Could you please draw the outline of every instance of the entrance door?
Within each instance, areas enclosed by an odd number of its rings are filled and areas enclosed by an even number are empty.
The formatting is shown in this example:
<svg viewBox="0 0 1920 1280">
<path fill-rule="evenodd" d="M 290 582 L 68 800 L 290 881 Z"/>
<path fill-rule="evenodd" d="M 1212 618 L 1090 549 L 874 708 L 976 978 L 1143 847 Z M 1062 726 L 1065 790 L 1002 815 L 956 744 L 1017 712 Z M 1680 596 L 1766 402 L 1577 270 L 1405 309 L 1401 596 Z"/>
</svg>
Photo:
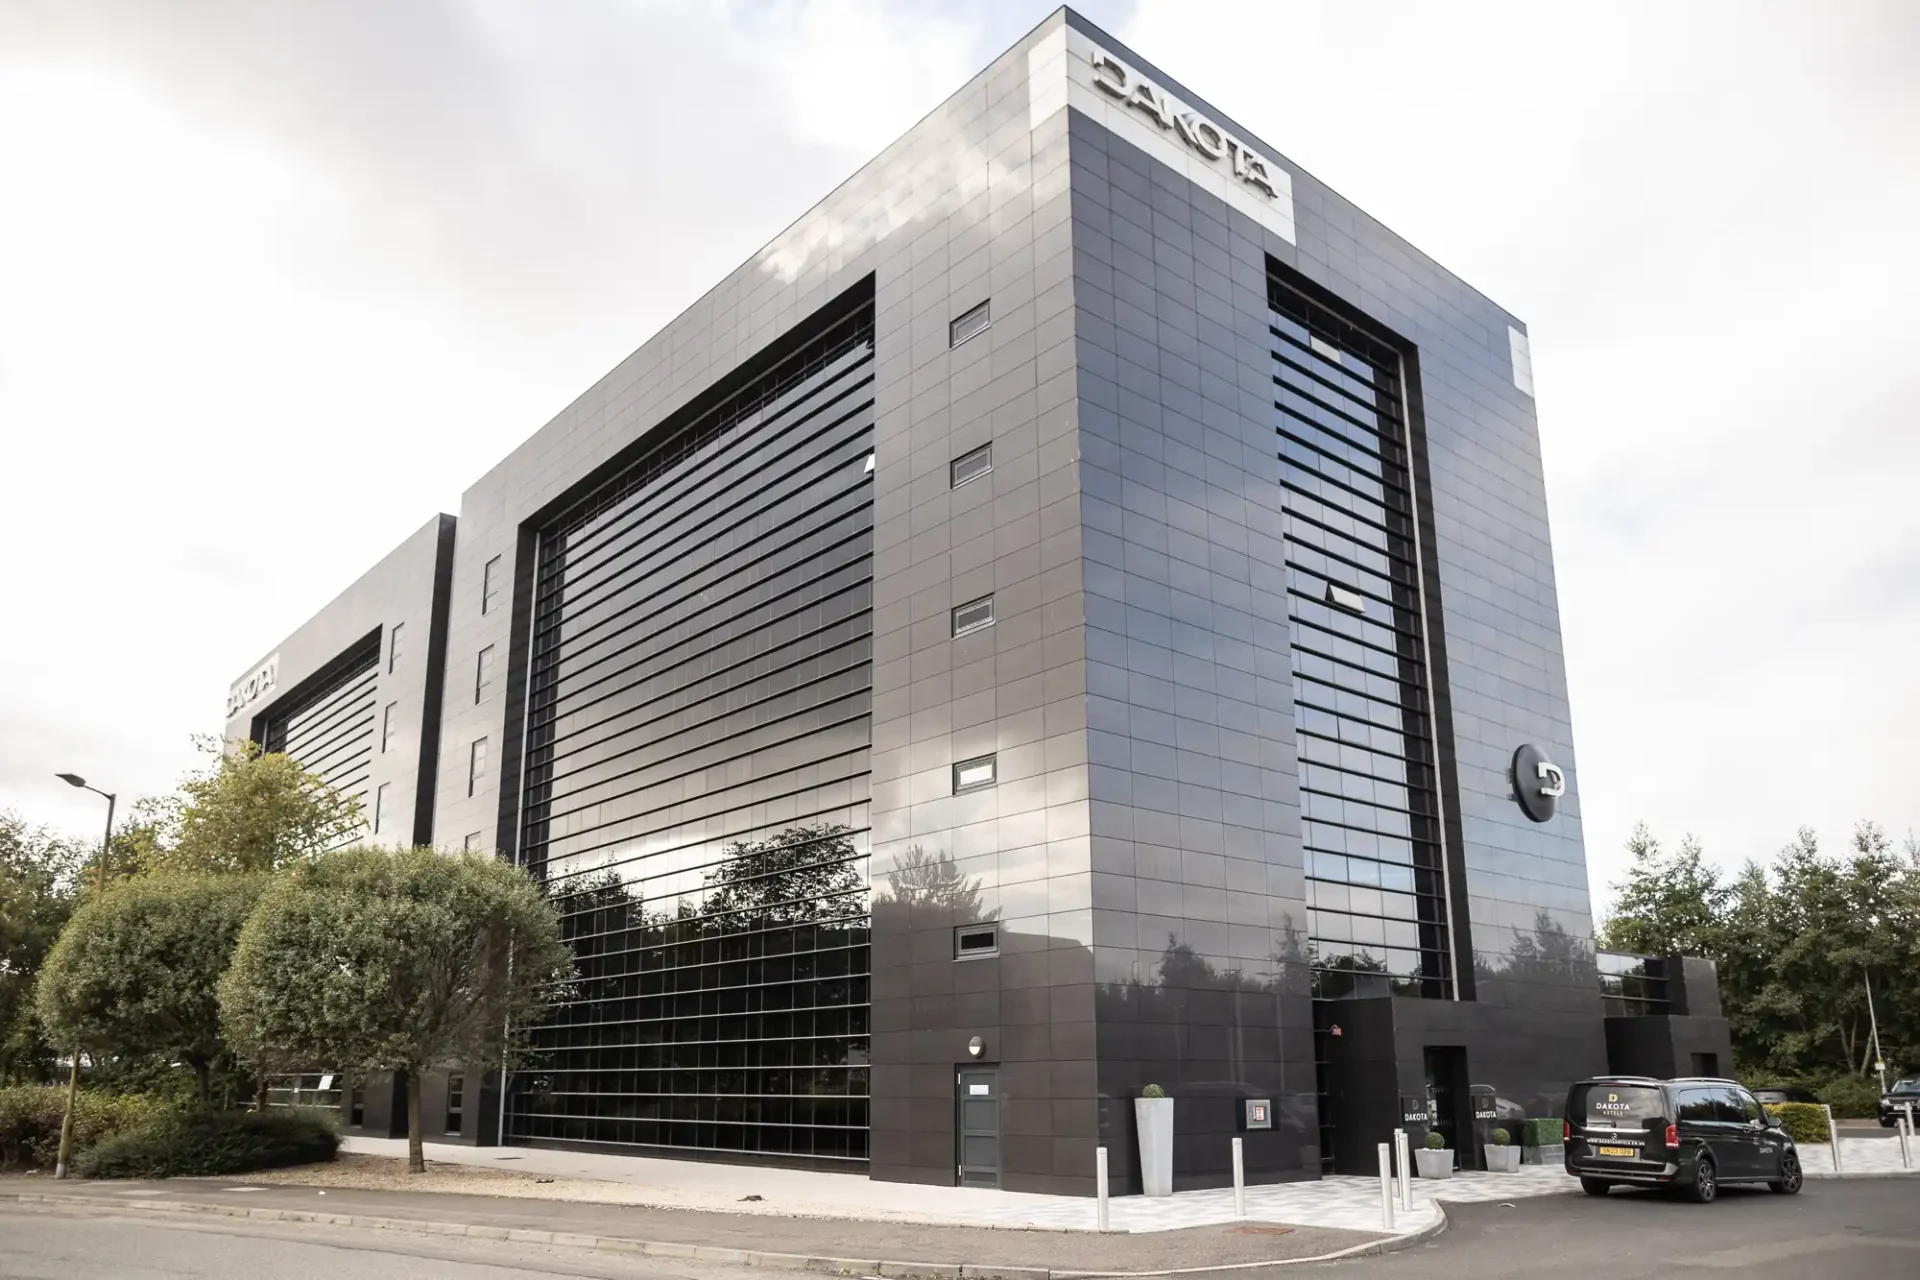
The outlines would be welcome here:
<svg viewBox="0 0 1920 1280">
<path fill-rule="evenodd" d="M 1477 1169 L 1479 1153 L 1473 1144 L 1472 1105 L 1464 1047 L 1429 1047 L 1423 1049 L 1431 1128 L 1443 1134 L 1449 1148 L 1455 1151 L 1455 1166 L 1461 1169 Z"/>
<path fill-rule="evenodd" d="M 962 1186 L 998 1187 L 1001 1165 L 1000 1119 L 997 1067 L 964 1067 L 957 1071 L 956 1099 L 957 1181 Z"/>
</svg>

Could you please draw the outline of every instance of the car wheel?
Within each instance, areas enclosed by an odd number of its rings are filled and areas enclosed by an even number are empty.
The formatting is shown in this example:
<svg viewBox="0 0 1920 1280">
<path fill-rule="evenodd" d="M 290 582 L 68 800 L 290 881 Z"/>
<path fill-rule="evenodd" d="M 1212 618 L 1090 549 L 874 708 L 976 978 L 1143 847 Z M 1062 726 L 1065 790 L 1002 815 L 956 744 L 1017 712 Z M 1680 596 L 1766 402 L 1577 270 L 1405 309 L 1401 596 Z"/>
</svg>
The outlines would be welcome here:
<svg viewBox="0 0 1920 1280">
<path fill-rule="evenodd" d="M 1705 1204 L 1713 1202 L 1717 1195 L 1717 1173 L 1712 1160 L 1704 1155 L 1697 1159 L 1694 1177 L 1688 1188 L 1689 1197 L 1697 1203 Z"/>
<path fill-rule="evenodd" d="M 1582 1190 L 1587 1194 L 1593 1196 L 1606 1196 L 1612 1184 L 1606 1180 L 1584 1176 L 1579 1179 Z"/>
<path fill-rule="evenodd" d="M 1801 1190 L 1804 1178 L 1796 1154 L 1791 1150 L 1782 1155 L 1781 1178 L 1767 1183 L 1771 1192 L 1784 1195 L 1795 1195 Z"/>
</svg>

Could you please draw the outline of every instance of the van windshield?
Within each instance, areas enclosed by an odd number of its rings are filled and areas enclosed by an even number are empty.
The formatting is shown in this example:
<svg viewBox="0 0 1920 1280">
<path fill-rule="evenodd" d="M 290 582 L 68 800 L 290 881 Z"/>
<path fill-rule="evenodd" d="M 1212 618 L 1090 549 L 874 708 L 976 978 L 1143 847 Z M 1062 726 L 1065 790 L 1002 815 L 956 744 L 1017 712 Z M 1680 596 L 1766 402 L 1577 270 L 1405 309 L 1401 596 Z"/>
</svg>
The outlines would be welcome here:
<svg viewBox="0 0 1920 1280">
<path fill-rule="evenodd" d="M 1569 1100 L 1569 1115 L 1584 1124 L 1628 1128 L 1645 1127 L 1649 1121 L 1666 1120 L 1664 1095 L 1659 1088 L 1640 1086 L 1592 1084 L 1575 1085 Z"/>
</svg>

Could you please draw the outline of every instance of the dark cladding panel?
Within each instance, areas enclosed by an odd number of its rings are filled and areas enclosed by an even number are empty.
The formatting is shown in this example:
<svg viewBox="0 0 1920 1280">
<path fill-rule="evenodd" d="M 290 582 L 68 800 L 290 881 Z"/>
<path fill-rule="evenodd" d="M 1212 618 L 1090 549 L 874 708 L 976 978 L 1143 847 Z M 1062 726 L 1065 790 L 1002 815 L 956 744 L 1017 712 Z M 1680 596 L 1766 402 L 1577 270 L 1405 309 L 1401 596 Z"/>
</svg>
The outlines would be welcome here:
<svg viewBox="0 0 1920 1280">
<path fill-rule="evenodd" d="M 543 1068 L 518 1079 L 510 1104 L 512 1136 L 543 1141 L 667 1148 L 683 1153 L 864 1161 L 868 1154 L 869 951 L 867 875 L 872 642 L 872 311 L 821 320 L 790 356 L 724 399 L 669 427 L 662 444 L 601 483 L 539 530 L 519 858 L 559 903 L 580 970 L 580 989 L 537 1034 Z"/>
</svg>

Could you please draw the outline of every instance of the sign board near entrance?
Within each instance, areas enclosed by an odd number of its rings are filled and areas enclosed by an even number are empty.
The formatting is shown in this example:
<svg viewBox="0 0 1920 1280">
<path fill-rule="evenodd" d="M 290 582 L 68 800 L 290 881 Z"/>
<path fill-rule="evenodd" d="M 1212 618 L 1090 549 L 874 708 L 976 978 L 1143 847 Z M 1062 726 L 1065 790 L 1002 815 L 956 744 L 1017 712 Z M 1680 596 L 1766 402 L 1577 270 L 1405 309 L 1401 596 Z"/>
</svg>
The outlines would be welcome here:
<svg viewBox="0 0 1920 1280">
<path fill-rule="evenodd" d="M 1272 1108 L 1270 1099 L 1245 1099 L 1243 1103 L 1242 1126 L 1245 1130 L 1270 1130 L 1272 1126 Z"/>
</svg>

